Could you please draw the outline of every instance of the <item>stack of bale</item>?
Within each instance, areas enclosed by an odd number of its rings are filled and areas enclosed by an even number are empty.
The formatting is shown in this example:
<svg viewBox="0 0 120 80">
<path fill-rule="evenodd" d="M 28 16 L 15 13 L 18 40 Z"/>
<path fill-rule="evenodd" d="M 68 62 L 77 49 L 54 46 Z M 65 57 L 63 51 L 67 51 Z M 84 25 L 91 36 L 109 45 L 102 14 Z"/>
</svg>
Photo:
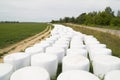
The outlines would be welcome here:
<svg viewBox="0 0 120 80">
<path fill-rule="evenodd" d="M 100 80 L 104 78 L 104 80 L 120 80 L 120 76 L 119 78 L 120 72 L 120 58 L 119 58 L 112 56 L 112 52 L 110 48 L 109 50 L 105 44 L 101 44 L 94 36 L 90 35 L 83 34 L 79 32 L 73 30 L 73 29 L 66 26 L 60 25 L 54 25 L 54 29 L 51 32 L 51 36 L 40 42 L 33 45 L 33 46 L 26 48 L 24 52 L 19 52 L 12 54 L 10 54 L 4 57 L 4 63 L 1 63 L 0 66 L 0 80 L 55 80 L 53 79 L 60 80 Z M 59 65 L 62 65 L 62 70 L 60 74 L 58 76 L 57 72 L 60 67 Z M 90 72 L 90 69 L 91 65 L 89 64 L 92 64 L 93 69 L 93 73 Z"/>
</svg>

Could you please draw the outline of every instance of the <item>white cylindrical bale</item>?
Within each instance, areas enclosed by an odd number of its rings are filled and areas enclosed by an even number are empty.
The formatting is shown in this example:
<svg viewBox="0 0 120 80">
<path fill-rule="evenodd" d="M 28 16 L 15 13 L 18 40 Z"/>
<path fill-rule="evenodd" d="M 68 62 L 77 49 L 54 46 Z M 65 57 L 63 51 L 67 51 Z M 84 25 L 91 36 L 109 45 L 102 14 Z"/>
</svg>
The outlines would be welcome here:
<svg viewBox="0 0 120 80">
<path fill-rule="evenodd" d="M 70 48 L 75 49 L 86 49 L 86 45 L 80 44 L 82 45 L 75 44 L 77 45 L 70 45 Z"/>
<path fill-rule="evenodd" d="M 28 47 L 30 48 L 26 48 L 25 51 L 26 54 L 33 55 L 41 53 L 45 52 L 44 51 L 44 49 L 40 47 Z"/>
<path fill-rule="evenodd" d="M 84 37 L 84 41 L 86 45 L 95 44 L 99 44 L 100 42 L 95 38 L 91 36 L 90 37 L 88 36 L 89 37 Z"/>
<path fill-rule="evenodd" d="M 104 44 L 94 44 L 90 45 L 87 45 L 88 48 L 106 48 L 106 45 Z"/>
<path fill-rule="evenodd" d="M 80 38 L 75 38 L 73 37 L 71 41 L 71 42 L 70 46 L 75 45 L 83 45 L 83 40 Z"/>
<path fill-rule="evenodd" d="M 51 47 L 52 45 L 53 44 L 59 39 L 56 37 L 50 36 L 50 37 L 45 39 L 45 42 L 50 44 Z"/>
<path fill-rule="evenodd" d="M 57 47 L 49 47 L 46 49 L 46 53 L 49 54 L 56 55 L 58 60 L 58 63 L 61 63 L 63 58 L 65 55 L 65 50 L 63 48 Z"/>
<path fill-rule="evenodd" d="M 89 40 L 85 42 L 86 45 L 90 45 L 99 44 L 101 43 L 99 41 Z"/>
<path fill-rule="evenodd" d="M 71 40 L 72 37 L 68 34 L 66 35 L 61 36 L 61 37 L 66 39 L 67 40 Z"/>
<path fill-rule="evenodd" d="M 29 66 L 30 64 L 30 55 L 27 54 L 23 52 L 20 52 L 11 54 L 5 56 L 3 60 L 4 63 L 8 63 L 12 65 L 13 65 L 13 69 L 16 70 L 26 66 Z"/>
<path fill-rule="evenodd" d="M 63 44 L 69 45 L 69 41 L 65 41 L 59 40 L 54 43 L 60 45 L 58 44 L 63 45 L 65 45 Z"/>
<path fill-rule="evenodd" d="M 58 35 L 54 35 L 56 36 L 50 36 L 47 38 L 46 39 L 50 40 L 54 40 L 54 41 L 58 40 Z"/>
<path fill-rule="evenodd" d="M 10 80 L 50 80 L 50 77 L 48 72 L 44 69 L 40 67 L 35 67 L 31 66 L 29 67 L 25 67 L 14 72 L 11 77 Z"/>
<path fill-rule="evenodd" d="M 108 72 L 114 70 L 118 70 L 116 69 L 120 70 L 120 58 L 114 57 L 115 56 L 103 55 L 98 55 L 100 56 L 95 56 L 92 63 L 93 67 L 93 71 L 95 75 L 100 76 L 98 77 L 103 78 L 104 75 Z"/>
<path fill-rule="evenodd" d="M 93 60 L 94 57 L 100 55 L 112 55 L 112 50 L 111 49 L 103 48 L 92 48 L 89 50 L 89 54 L 90 60 Z"/>
<path fill-rule="evenodd" d="M 105 74 L 104 80 L 120 80 L 120 70 L 115 70 L 111 71 Z"/>
<path fill-rule="evenodd" d="M 72 37 L 72 40 L 83 41 L 83 35 L 74 35 L 76 36 Z"/>
<path fill-rule="evenodd" d="M 61 37 L 61 38 L 57 40 L 59 41 L 64 42 L 68 42 L 72 39 Z"/>
<path fill-rule="evenodd" d="M 83 49 L 77 49 L 79 48 L 75 49 L 68 49 L 67 51 L 67 55 L 81 55 L 85 57 L 87 57 L 87 50 Z"/>
<path fill-rule="evenodd" d="M 86 71 L 78 70 L 69 70 L 71 71 L 67 71 L 62 73 L 58 76 L 57 80 L 101 80 L 99 78 L 92 74 Z"/>
<path fill-rule="evenodd" d="M 10 64 L 4 63 L 0 63 L 0 80 L 10 80 L 10 76 L 12 75 L 13 71 L 13 66 Z"/>
<path fill-rule="evenodd" d="M 57 70 L 58 63 L 57 56 L 53 55 L 50 55 L 45 53 L 43 54 L 37 54 L 32 56 L 31 59 L 31 66 L 39 66 L 45 68 L 49 73 L 51 77 L 51 78 L 55 78 Z"/>
<path fill-rule="evenodd" d="M 65 51 L 65 53 L 68 48 L 70 46 L 66 44 L 54 44 L 53 47 L 59 48 L 63 48 Z"/>
<path fill-rule="evenodd" d="M 92 39 L 97 40 L 93 35 L 85 35 L 84 33 L 84 41 Z"/>
<path fill-rule="evenodd" d="M 54 44 L 46 41 L 41 41 L 38 45 L 34 45 L 34 47 L 41 48 L 44 50 L 45 53 L 46 48 L 52 46 L 50 45 Z"/>
<path fill-rule="evenodd" d="M 73 56 L 74 55 L 72 55 L 70 56 L 66 56 L 63 58 L 62 65 L 62 71 L 65 72 L 63 71 L 74 70 L 82 70 L 89 71 L 89 65 L 90 67 L 89 61 L 86 57 L 82 56 L 78 55 L 80 56 L 76 55 Z"/>
</svg>

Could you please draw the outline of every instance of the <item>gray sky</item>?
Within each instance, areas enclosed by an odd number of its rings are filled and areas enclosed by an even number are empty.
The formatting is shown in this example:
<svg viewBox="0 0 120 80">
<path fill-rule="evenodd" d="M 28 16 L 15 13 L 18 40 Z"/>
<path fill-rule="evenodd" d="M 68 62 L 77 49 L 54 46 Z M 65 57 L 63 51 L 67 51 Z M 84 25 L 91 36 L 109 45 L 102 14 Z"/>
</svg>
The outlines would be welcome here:
<svg viewBox="0 0 120 80">
<path fill-rule="evenodd" d="M 70 16 L 69 17 L 73 16 L 75 17 L 84 12 L 96 11 L 100 11 L 105 9 L 108 6 L 110 6 L 113 10 L 117 12 L 117 10 L 120 10 L 120 0 L 0 0 L 0 21 L 5 20 L 13 20 L 17 21 L 15 20 L 22 21 L 36 21 L 40 22 L 51 21 L 53 19 L 55 20 L 61 18 L 62 16 L 62 18 L 66 16 Z"/>
</svg>

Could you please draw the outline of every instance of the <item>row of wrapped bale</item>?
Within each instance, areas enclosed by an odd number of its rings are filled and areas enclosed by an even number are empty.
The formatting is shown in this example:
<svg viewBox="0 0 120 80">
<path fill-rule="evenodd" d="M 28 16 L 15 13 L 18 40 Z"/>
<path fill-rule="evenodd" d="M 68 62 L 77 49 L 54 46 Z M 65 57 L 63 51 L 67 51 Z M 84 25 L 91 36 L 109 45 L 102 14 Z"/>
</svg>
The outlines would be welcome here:
<svg viewBox="0 0 120 80">
<path fill-rule="evenodd" d="M 89 53 L 89 57 L 93 67 L 93 73 L 100 78 L 103 79 L 105 75 L 106 74 L 111 71 L 116 70 L 120 70 L 120 58 L 112 56 L 112 52 L 111 49 L 108 49 L 105 44 L 101 44 L 95 37 L 88 35 L 90 36 L 86 35 L 84 38 L 84 41 L 86 45 L 87 49 Z"/>
<path fill-rule="evenodd" d="M 62 36 L 63 38 L 63 34 L 67 36 L 68 37 L 65 37 L 70 39 L 69 44 L 69 46 L 65 53 L 65 55 L 62 60 L 62 72 L 57 78 L 57 80 L 92 80 L 90 79 L 95 80 L 99 80 L 99 78 L 89 72 L 90 63 L 88 57 L 88 53 L 86 47 L 83 42 L 84 38 L 84 35 L 83 34 L 70 29 L 68 30 L 70 31 L 66 31 L 66 28 L 64 26 L 57 25 L 57 32 L 56 30 L 53 30 L 52 35 L 58 35 L 58 34 L 62 35 L 61 38 Z M 60 31 L 58 28 L 61 28 Z M 63 29 L 65 28 L 65 30 Z M 66 32 L 63 32 L 64 31 Z M 63 41 L 64 43 L 64 40 Z"/>
<path fill-rule="evenodd" d="M 71 31 L 72 34 L 73 32 L 72 36 L 69 48 L 66 53 L 66 55 L 63 59 L 62 62 L 62 72 L 64 73 L 65 71 L 76 70 L 82 70 L 89 71 L 90 63 L 92 63 L 93 69 L 93 71 L 94 75 L 98 76 L 100 79 L 105 78 L 105 80 L 106 80 L 106 76 L 108 75 L 108 77 L 110 72 L 111 74 L 113 70 L 114 73 L 114 70 L 118 70 L 119 71 L 115 73 L 119 75 L 120 75 L 119 73 L 120 67 L 120 58 L 112 56 L 112 52 L 110 48 L 109 50 L 105 44 L 101 44 L 96 38 L 91 35 L 86 35 L 81 33 L 75 32 L 74 32 Z M 112 76 L 113 80 L 115 78 L 115 80 L 119 80 L 120 78 L 120 77 L 116 75 L 116 79 L 114 76 Z M 83 56 L 87 58 L 85 58 L 83 60 Z M 88 52 L 90 54 L 88 54 L 87 55 L 87 50 Z M 88 61 L 88 59 L 89 59 L 91 61 Z M 82 57 L 80 56 L 81 54 L 82 56 Z M 68 79 L 70 79 L 69 76 Z M 111 78 L 107 79 L 109 80 Z M 89 58 L 88 57 L 88 55 L 89 55 Z M 62 31 L 61 29 L 60 31 Z M 55 33 L 57 33 L 56 31 Z M 74 79 L 76 79 L 75 77 Z M 77 57 L 78 56 L 80 57 Z"/>
<path fill-rule="evenodd" d="M 118 75 L 120 72 L 120 59 L 111 55 L 112 53 L 113 52 L 109 49 L 105 47 L 107 46 L 105 44 L 101 44 L 95 37 L 88 35 L 83 34 L 79 32 L 77 32 L 72 29 L 71 28 L 60 25 L 53 25 L 55 26 L 53 30 L 51 32 L 51 36 L 40 42 L 35 44 L 32 46 L 25 49 L 25 52 L 21 52 L 10 54 L 4 57 L 4 63 L 0 64 L 0 71 L 2 70 L 2 73 L 0 72 L 0 80 L 50 80 L 55 78 L 56 76 L 57 71 L 58 67 L 58 64 L 62 64 L 62 73 L 58 76 L 57 80 L 101 80 L 97 77 L 103 78 L 105 75 L 104 80 L 120 80 L 120 78 Z M 94 74 L 90 73 L 89 71 L 90 67 L 90 63 L 92 63 L 93 69 Z M 110 79 L 109 76 L 112 76 Z M 109 73 L 111 71 L 113 71 L 113 72 Z M 116 71 L 114 72 L 115 69 Z"/>
</svg>

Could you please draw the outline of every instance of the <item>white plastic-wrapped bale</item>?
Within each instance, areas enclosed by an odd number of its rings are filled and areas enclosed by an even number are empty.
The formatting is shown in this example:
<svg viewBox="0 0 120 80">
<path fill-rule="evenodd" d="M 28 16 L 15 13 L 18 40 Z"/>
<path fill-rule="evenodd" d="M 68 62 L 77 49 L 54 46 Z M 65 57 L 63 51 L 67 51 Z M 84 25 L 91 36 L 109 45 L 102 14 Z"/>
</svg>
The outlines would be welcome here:
<svg viewBox="0 0 120 80">
<path fill-rule="evenodd" d="M 71 42 L 71 46 L 74 45 L 83 45 L 83 41 L 81 40 L 76 39 L 78 40 L 73 40 L 72 38 Z"/>
<path fill-rule="evenodd" d="M 106 48 L 106 45 L 104 44 L 94 44 L 90 45 L 87 45 L 88 48 Z"/>
<path fill-rule="evenodd" d="M 84 37 L 84 41 L 86 45 L 99 44 L 100 43 L 97 39 L 92 36 L 86 36 L 88 37 Z"/>
<path fill-rule="evenodd" d="M 72 39 L 74 40 L 78 40 L 83 41 L 84 36 L 82 36 L 84 35 L 78 32 L 77 35 L 73 36 Z"/>
<path fill-rule="evenodd" d="M 93 45 L 89 44 L 91 45 L 87 45 L 86 49 L 89 51 L 89 50 L 99 48 L 106 48 L 106 45 L 104 44 L 91 44 Z"/>
<path fill-rule="evenodd" d="M 51 39 L 55 41 L 56 41 L 60 38 L 59 34 L 55 34 L 57 35 L 51 35 L 50 38 Z"/>
<path fill-rule="evenodd" d="M 11 75 L 13 72 L 13 66 L 10 64 L 4 63 L 0 63 L 0 80 L 9 80 Z"/>
<path fill-rule="evenodd" d="M 8 63 L 13 65 L 13 69 L 16 70 L 26 66 L 29 66 L 30 64 L 30 55 L 26 54 L 23 52 L 20 52 L 11 54 L 5 56 L 3 60 L 4 63 Z"/>
<path fill-rule="evenodd" d="M 75 36 L 77 35 L 73 36 L 71 41 L 83 41 L 83 36 Z"/>
<path fill-rule="evenodd" d="M 58 63 L 61 63 L 63 58 L 65 55 L 65 50 L 63 48 L 55 47 L 49 47 L 46 49 L 46 53 L 49 54 L 56 55 L 58 59 Z"/>
<path fill-rule="evenodd" d="M 85 57 L 87 57 L 87 50 L 85 49 L 80 49 L 76 48 L 78 49 L 68 49 L 67 51 L 67 55 L 79 55 L 77 56 L 81 55 Z"/>
<path fill-rule="evenodd" d="M 102 55 L 112 55 L 112 50 L 107 48 L 91 48 L 89 51 L 89 55 L 91 62 L 93 60 L 95 56 Z"/>
<path fill-rule="evenodd" d="M 114 70 L 112 71 L 111 71 L 106 74 L 105 75 L 104 80 L 120 80 L 120 70 Z"/>
<path fill-rule="evenodd" d="M 69 45 L 69 40 L 67 41 L 68 40 L 59 39 L 59 40 L 54 43 L 57 44 L 65 44 Z"/>
<path fill-rule="evenodd" d="M 51 36 L 59 35 L 59 34 L 58 30 L 55 26 L 51 32 Z"/>
<path fill-rule="evenodd" d="M 38 67 L 28 66 L 30 67 L 25 67 L 14 72 L 11 77 L 10 80 L 50 80 L 50 78 L 49 74 L 44 68 Z"/>
<path fill-rule="evenodd" d="M 53 47 L 59 48 L 63 48 L 66 54 L 67 48 L 68 50 L 69 45 L 65 44 L 54 44 Z"/>
<path fill-rule="evenodd" d="M 76 55 L 73 56 L 74 55 L 72 55 L 70 56 L 66 56 L 63 58 L 62 65 L 62 72 L 70 70 L 82 70 L 89 71 L 89 65 L 90 67 L 89 61 L 86 57 L 82 56 L 78 55 L 80 56 Z"/>
<path fill-rule="evenodd" d="M 39 47 L 28 47 L 30 48 L 26 48 L 25 51 L 26 54 L 33 55 L 41 53 L 45 52 L 44 51 L 44 49 Z"/>
<path fill-rule="evenodd" d="M 86 45 L 80 44 L 79 45 L 77 44 L 75 45 L 70 45 L 70 48 L 75 49 L 86 49 Z"/>
<path fill-rule="evenodd" d="M 68 41 L 68 42 L 72 39 L 64 37 L 61 37 L 57 40 L 63 42 L 64 41 Z"/>
<path fill-rule="evenodd" d="M 97 40 L 94 36 L 90 35 L 84 35 L 84 40 L 85 42 L 91 40 L 97 41 Z"/>
<path fill-rule="evenodd" d="M 114 70 L 118 70 L 116 69 L 120 70 L 120 58 L 108 55 L 98 55 L 100 56 L 95 56 L 92 63 L 93 67 L 93 71 L 95 75 L 100 76 L 98 77 L 103 78 L 104 75 L 108 72 Z"/>
<path fill-rule="evenodd" d="M 86 41 L 85 40 L 85 44 L 88 45 L 99 44 L 100 44 L 100 42 L 95 40 L 91 40 L 93 39 Z"/>
<path fill-rule="evenodd" d="M 101 80 L 99 78 L 92 74 L 86 71 L 78 70 L 69 70 L 71 71 L 67 71 L 62 73 L 58 76 L 57 80 Z"/>
<path fill-rule="evenodd" d="M 50 43 L 46 41 L 42 41 L 38 44 L 33 46 L 35 47 L 43 49 L 44 53 L 46 49 L 46 48 L 52 46 L 53 43 Z"/>
<path fill-rule="evenodd" d="M 50 38 L 46 38 L 45 41 L 50 44 L 51 44 L 51 45 L 55 43 L 56 40 L 57 42 L 57 38 L 51 37 Z"/>
<path fill-rule="evenodd" d="M 37 54 L 32 56 L 31 59 L 31 66 L 39 66 L 45 68 L 49 73 L 51 77 L 51 78 L 55 78 L 57 70 L 58 63 L 57 56 L 53 55 L 45 54 L 47 53 L 43 53 L 41 54 Z"/>
<path fill-rule="evenodd" d="M 85 46 L 83 43 L 83 40 L 77 36 L 78 37 L 73 37 L 70 44 L 70 48 L 83 48 L 84 50 Z"/>
<path fill-rule="evenodd" d="M 72 36 L 68 34 L 64 35 L 62 35 L 61 38 L 65 38 L 67 40 L 71 40 Z M 68 31 L 67 30 L 67 32 L 68 32 Z"/>
<path fill-rule="evenodd" d="M 93 35 L 88 35 L 84 34 L 84 40 L 93 39 L 93 38 L 96 39 Z"/>
</svg>

